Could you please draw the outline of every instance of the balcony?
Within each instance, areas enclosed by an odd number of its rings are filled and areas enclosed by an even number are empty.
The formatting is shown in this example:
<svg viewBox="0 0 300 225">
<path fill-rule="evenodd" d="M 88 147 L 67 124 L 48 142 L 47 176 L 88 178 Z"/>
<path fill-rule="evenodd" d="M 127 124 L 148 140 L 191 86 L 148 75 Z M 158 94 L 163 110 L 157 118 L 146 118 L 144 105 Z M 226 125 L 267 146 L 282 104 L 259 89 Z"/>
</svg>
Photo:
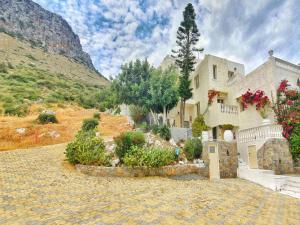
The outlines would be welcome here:
<svg viewBox="0 0 300 225">
<path fill-rule="evenodd" d="M 247 129 L 241 130 L 238 133 L 238 141 L 239 143 L 243 143 L 257 141 L 264 141 L 271 138 L 283 139 L 282 132 L 282 128 L 280 125 L 276 124 L 272 124 L 268 125 L 265 125 Z"/>
<path fill-rule="evenodd" d="M 208 111 L 207 117 L 208 125 L 212 127 L 217 127 L 215 126 L 226 124 L 231 124 L 234 126 L 238 126 L 239 124 L 238 111 L 238 107 L 233 105 L 229 105 L 218 103 L 216 103 L 216 102 L 212 104 Z"/>
</svg>

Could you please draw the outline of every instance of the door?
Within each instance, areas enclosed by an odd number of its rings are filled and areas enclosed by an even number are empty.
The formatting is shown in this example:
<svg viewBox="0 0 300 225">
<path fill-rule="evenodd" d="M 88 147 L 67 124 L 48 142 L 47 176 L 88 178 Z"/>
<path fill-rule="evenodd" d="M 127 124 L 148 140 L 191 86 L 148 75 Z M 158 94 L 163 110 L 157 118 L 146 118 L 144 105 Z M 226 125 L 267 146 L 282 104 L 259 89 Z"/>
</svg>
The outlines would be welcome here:
<svg viewBox="0 0 300 225">
<path fill-rule="evenodd" d="M 209 176 L 211 180 L 221 179 L 220 178 L 219 160 L 219 158 L 217 144 L 210 144 L 208 145 L 209 157 Z"/>
<path fill-rule="evenodd" d="M 257 157 L 256 146 L 254 145 L 250 145 L 252 146 L 248 146 L 248 154 L 249 164 L 249 168 L 253 169 L 257 169 L 258 167 Z"/>
</svg>

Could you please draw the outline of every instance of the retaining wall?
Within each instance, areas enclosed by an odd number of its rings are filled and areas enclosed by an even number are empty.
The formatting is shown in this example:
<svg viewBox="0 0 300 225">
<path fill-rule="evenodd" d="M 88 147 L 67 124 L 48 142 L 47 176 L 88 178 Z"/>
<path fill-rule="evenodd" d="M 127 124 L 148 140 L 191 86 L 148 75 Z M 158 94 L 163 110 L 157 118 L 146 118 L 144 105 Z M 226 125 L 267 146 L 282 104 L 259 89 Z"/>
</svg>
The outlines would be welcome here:
<svg viewBox="0 0 300 225">
<path fill-rule="evenodd" d="M 76 165 L 76 169 L 82 173 L 94 176 L 123 177 L 134 177 L 157 176 L 171 176 L 189 174 L 198 174 L 208 178 L 208 168 L 201 168 L 193 164 L 177 165 L 167 166 L 159 168 L 136 167 L 132 168 L 133 167 L 107 167 L 97 166 L 81 165 Z"/>
</svg>

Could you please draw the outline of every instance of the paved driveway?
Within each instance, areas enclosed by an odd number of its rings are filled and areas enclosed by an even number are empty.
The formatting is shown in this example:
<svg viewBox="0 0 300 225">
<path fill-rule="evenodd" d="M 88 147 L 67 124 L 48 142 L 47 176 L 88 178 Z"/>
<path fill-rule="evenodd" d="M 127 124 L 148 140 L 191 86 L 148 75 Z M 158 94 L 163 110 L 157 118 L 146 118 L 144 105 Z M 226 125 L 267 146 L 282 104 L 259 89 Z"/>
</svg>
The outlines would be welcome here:
<svg viewBox="0 0 300 225">
<path fill-rule="evenodd" d="M 77 172 L 65 162 L 63 153 L 66 145 L 57 145 L 34 149 L 0 152 L 0 224 L 26 224 L 30 225 L 49 224 L 170 224 L 266 224 L 300 224 L 300 200 L 276 193 L 246 181 L 238 179 L 228 179 L 217 182 L 211 182 L 199 179 L 186 180 L 162 178 L 104 178 L 90 177 Z"/>
</svg>

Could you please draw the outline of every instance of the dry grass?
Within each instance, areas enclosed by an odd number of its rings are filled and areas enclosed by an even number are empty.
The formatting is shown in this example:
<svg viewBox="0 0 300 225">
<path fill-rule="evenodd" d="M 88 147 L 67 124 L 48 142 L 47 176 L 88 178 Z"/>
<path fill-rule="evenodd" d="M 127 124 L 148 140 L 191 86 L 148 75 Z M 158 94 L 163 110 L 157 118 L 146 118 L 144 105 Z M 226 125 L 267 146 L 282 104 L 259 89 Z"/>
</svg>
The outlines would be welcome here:
<svg viewBox="0 0 300 225">
<path fill-rule="evenodd" d="M 53 106 L 53 109 L 56 113 L 59 124 L 49 124 L 43 125 L 37 124 L 36 119 L 40 111 L 45 108 L 43 105 L 33 105 L 28 116 L 22 117 L 0 116 L 0 151 L 4 150 L 34 147 L 55 144 L 67 142 L 72 140 L 77 132 L 80 128 L 84 119 L 92 117 L 95 110 L 91 109 L 84 109 L 77 106 L 69 105 L 63 107 Z M 131 129 L 126 117 L 120 116 L 113 116 L 105 113 L 101 113 L 101 121 L 99 126 L 99 130 L 104 139 L 110 139 L 124 131 Z M 26 128 L 26 133 L 23 135 L 18 134 L 16 131 L 17 128 Z M 54 138 L 48 133 L 56 131 L 61 136 Z"/>
</svg>

